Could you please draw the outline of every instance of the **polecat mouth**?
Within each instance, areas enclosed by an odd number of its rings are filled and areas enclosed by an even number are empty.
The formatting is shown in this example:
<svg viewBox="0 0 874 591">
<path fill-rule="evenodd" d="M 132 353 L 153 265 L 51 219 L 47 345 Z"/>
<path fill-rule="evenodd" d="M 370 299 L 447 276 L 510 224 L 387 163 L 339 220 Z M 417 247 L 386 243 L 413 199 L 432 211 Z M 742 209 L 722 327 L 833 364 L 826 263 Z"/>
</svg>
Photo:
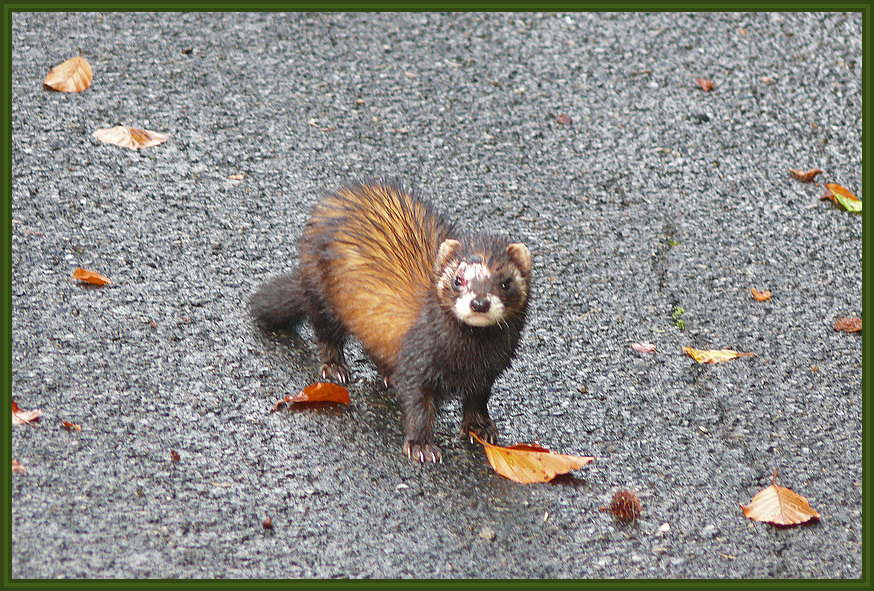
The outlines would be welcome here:
<svg viewBox="0 0 874 591">
<path fill-rule="evenodd" d="M 497 296 L 490 294 L 479 296 L 473 293 L 467 293 L 457 298 L 453 307 L 453 312 L 460 321 L 472 326 L 483 327 L 498 323 L 504 317 L 505 307 L 502 301 Z"/>
</svg>

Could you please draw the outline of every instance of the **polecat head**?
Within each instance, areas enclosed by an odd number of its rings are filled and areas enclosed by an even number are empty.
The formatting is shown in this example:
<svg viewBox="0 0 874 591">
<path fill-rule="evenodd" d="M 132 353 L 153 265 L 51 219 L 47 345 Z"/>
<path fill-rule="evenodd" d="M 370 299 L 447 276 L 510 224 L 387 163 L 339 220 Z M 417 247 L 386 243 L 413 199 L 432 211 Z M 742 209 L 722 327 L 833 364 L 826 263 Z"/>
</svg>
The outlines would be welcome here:
<svg viewBox="0 0 874 591">
<path fill-rule="evenodd" d="M 483 327 L 507 323 L 509 318 L 525 311 L 530 289 L 531 257 L 529 249 L 522 243 L 509 244 L 492 238 L 482 238 L 469 244 L 464 244 L 452 239 L 445 240 L 440 246 L 435 266 L 437 294 L 440 305 L 453 314 L 460 321 L 470 326 Z"/>
</svg>

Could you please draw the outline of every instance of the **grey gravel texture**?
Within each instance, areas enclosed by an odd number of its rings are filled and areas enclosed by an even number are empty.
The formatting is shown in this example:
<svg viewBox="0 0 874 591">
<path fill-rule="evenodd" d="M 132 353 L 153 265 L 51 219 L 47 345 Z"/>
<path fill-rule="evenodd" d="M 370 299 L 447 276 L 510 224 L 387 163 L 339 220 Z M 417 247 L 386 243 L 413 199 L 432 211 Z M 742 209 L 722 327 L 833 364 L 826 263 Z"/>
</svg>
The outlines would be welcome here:
<svg viewBox="0 0 874 591">
<path fill-rule="evenodd" d="M 862 315 L 862 219 L 820 199 L 825 180 L 862 195 L 862 14 L 65 14 L 17 13 L 12 16 L 12 393 L 21 408 L 42 410 L 38 424 L 12 428 L 11 452 L 28 473 L 11 475 L 12 577 L 230 577 L 857 578 L 862 576 L 862 336 L 833 330 L 836 318 Z M 251 324 L 246 301 L 261 281 L 295 266 L 295 240 L 321 192 L 362 176 L 392 177 L 416 188 L 466 228 L 497 232 L 528 243 L 535 257 L 535 293 L 518 360 L 496 384 L 490 407 L 505 444 L 537 440 L 554 450 L 598 458 L 583 469 L 549 484 L 518 485 L 493 473 L 479 447 L 458 439 L 459 405 L 445 407 L 437 428 L 445 463 L 421 466 L 402 457 L 399 406 L 357 344 L 347 350 L 353 375 L 351 406 L 267 412 L 275 401 L 315 380 L 317 362 L 309 326 L 294 334 L 263 333 Z M 777 482 L 805 496 L 823 519 L 788 530 L 750 521 L 740 511 L 780 468 Z M 41 84 L 49 69 L 79 50 L 95 70 L 93 87 L 77 95 L 49 92 Z M 139 152 L 98 143 L 91 132 L 118 123 L 166 133 L 168 142 Z M 645 510 L 636 525 L 621 525 L 601 509 L 619 487 L 637 490 Z M 699 365 L 683 353 L 683 346 L 755 352 L 722 365 Z M 69 279 L 77 266 L 112 278 L 113 286 L 91 287 Z M 824 170 L 811 185 L 791 178 L 788 168 Z M 644 355 L 630 348 L 633 342 L 653 342 L 659 351 Z M 774 293 L 767 303 L 753 300 L 750 287 Z M 697 86 L 698 76 L 716 82 L 710 93 Z M 61 420 L 81 424 L 81 431 L 64 431 Z"/>
</svg>

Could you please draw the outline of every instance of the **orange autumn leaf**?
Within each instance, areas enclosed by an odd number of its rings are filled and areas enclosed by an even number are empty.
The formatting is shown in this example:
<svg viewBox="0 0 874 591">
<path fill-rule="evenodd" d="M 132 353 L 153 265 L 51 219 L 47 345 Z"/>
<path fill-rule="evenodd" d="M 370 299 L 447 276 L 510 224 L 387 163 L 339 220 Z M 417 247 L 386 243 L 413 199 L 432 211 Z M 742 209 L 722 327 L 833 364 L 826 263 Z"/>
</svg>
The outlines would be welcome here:
<svg viewBox="0 0 874 591">
<path fill-rule="evenodd" d="M 351 402 L 347 389 L 336 384 L 318 382 L 308 386 L 295 395 L 289 395 L 282 399 L 276 402 L 270 412 L 275 412 L 282 405 L 286 403 L 335 403 L 348 404 Z"/>
<path fill-rule="evenodd" d="M 61 421 L 62 427 L 68 431 L 81 431 L 81 426 L 64 420 L 65 421 Z"/>
<path fill-rule="evenodd" d="M 700 350 L 689 347 L 683 347 L 683 351 L 685 352 L 699 363 L 713 364 L 744 356 L 754 356 L 753 352 L 743 353 L 728 349 L 714 350 Z"/>
<path fill-rule="evenodd" d="M 37 409 L 36 410 L 26 411 L 21 410 L 13 398 L 11 402 L 12 418 L 12 425 L 30 424 L 38 419 L 41 414 L 41 411 Z"/>
<path fill-rule="evenodd" d="M 80 56 L 69 59 L 51 69 L 46 78 L 43 84 L 47 89 L 63 92 L 80 92 L 90 87 L 93 75 L 91 67 L 87 61 Z"/>
<path fill-rule="evenodd" d="M 775 470 L 771 485 L 756 494 L 748 505 L 741 505 L 744 515 L 749 518 L 755 520 L 781 526 L 788 526 L 801 524 L 813 519 L 820 520 L 820 514 L 811 508 L 806 498 L 787 488 L 776 485 L 777 470 Z"/>
<path fill-rule="evenodd" d="M 817 174 L 821 174 L 823 171 L 815 168 L 805 172 L 801 170 L 789 169 L 789 171 L 792 175 L 796 179 L 807 183 L 812 182 Z"/>
<path fill-rule="evenodd" d="M 592 461 L 594 457 L 585 457 L 556 454 L 538 445 L 525 443 L 507 447 L 502 447 L 484 442 L 471 431 L 469 435 L 483 445 L 490 464 L 498 474 L 511 480 L 524 484 L 550 481 L 558 475 L 567 473 L 571 470 L 579 469 Z"/>
<path fill-rule="evenodd" d="M 102 142 L 136 150 L 161 144 L 167 140 L 167 136 L 158 132 L 125 126 L 120 125 L 112 128 L 99 129 L 92 134 L 94 137 Z"/>
<path fill-rule="evenodd" d="M 12 472 L 23 473 L 27 473 L 26 469 L 16 460 L 12 458 Z"/>
<path fill-rule="evenodd" d="M 771 299 L 771 291 L 769 290 L 762 292 L 760 292 L 754 288 L 751 288 L 751 292 L 754 298 L 758 301 L 765 301 Z"/>
<path fill-rule="evenodd" d="M 849 333 L 862 331 L 862 319 L 854 317 L 855 318 L 841 318 L 835 321 L 834 328 L 837 331 L 844 331 Z"/>
<path fill-rule="evenodd" d="M 73 279 L 81 280 L 92 284 L 99 285 L 112 284 L 112 281 L 100 274 L 94 271 L 86 270 L 78 267 L 73 274 Z"/>
</svg>

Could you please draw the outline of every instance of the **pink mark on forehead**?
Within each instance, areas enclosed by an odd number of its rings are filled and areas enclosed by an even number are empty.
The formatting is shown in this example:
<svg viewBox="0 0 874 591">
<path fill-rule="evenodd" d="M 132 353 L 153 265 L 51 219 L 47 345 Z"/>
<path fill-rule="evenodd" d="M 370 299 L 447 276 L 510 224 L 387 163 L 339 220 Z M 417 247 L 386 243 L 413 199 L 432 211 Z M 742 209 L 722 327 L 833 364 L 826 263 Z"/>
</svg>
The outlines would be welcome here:
<svg viewBox="0 0 874 591">
<path fill-rule="evenodd" d="M 468 282 L 475 279 L 481 281 L 489 278 L 491 274 L 487 266 L 482 263 L 473 263 L 471 264 L 462 262 L 459 268 L 459 274 Z"/>
</svg>

